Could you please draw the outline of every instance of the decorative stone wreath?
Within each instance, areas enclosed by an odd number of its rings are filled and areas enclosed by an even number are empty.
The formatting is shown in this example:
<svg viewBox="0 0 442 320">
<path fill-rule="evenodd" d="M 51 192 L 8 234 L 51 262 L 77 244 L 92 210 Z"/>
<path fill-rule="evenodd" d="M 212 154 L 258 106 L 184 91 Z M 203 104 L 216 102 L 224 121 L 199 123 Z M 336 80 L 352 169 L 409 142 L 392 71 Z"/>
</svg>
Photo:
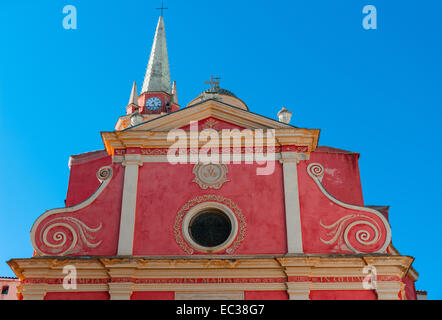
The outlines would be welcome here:
<svg viewBox="0 0 442 320">
<path fill-rule="evenodd" d="M 226 176 L 228 171 L 227 166 L 223 164 L 215 164 L 209 163 L 211 164 L 196 164 L 193 169 L 193 172 L 195 176 L 193 182 L 196 182 L 203 189 L 213 188 L 214 189 L 220 189 L 224 183 L 229 181 Z"/>
</svg>

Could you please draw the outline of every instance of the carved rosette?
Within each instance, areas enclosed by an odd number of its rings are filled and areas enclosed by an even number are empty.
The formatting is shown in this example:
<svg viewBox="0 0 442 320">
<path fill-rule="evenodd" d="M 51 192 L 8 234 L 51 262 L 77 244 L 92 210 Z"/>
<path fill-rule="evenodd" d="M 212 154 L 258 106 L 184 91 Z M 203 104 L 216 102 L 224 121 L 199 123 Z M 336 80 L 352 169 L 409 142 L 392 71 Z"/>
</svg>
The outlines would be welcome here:
<svg viewBox="0 0 442 320">
<path fill-rule="evenodd" d="M 316 163 L 308 165 L 307 171 L 310 176 L 316 183 L 321 192 L 330 200 L 337 205 L 356 212 L 339 218 L 334 222 L 327 224 L 323 223 L 322 219 L 318 222 L 326 233 L 326 237 L 320 237 L 321 242 L 328 245 L 333 245 L 339 250 L 350 251 L 356 253 L 384 253 L 391 242 L 391 231 L 389 223 L 386 219 L 380 212 L 370 208 L 356 206 L 345 203 L 335 198 L 329 194 L 322 184 L 322 180 L 325 171 L 323 165 Z"/>
<path fill-rule="evenodd" d="M 82 203 L 71 207 L 50 210 L 38 218 L 31 230 L 31 241 L 36 252 L 41 256 L 63 256 L 77 252 L 83 247 L 92 248 L 98 247 L 103 241 L 96 239 L 96 233 L 100 231 L 103 225 L 98 221 L 94 227 L 82 221 L 81 214 L 75 212 L 87 207 L 97 198 L 110 182 L 113 172 L 111 167 L 103 167 L 98 170 L 96 175 L 101 184 L 94 194 Z"/>
<path fill-rule="evenodd" d="M 195 253 L 195 251 L 185 240 L 183 236 L 182 224 L 185 215 L 194 207 L 202 203 L 211 201 L 220 203 L 226 206 L 233 212 L 236 217 L 238 221 L 238 232 L 236 237 L 229 247 L 225 249 L 225 253 L 229 254 L 233 254 L 235 250 L 239 247 L 241 243 L 244 239 L 246 234 L 246 224 L 245 219 L 239 207 L 231 200 L 222 196 L 218 195 L 202 195 L 190 200 L 179 210 L 175 219 L 174 228 L 174 233 L 175 239 L 178 245 L 187 253 L 191 255 Z"/>
<path fill-rule="evenodd" d="M 216 129 L 216 128 L 220 123 L 220 122 L 212 118 L 210 118 L 202 124 L 201 129 L 205 130 L 206 129 Z"/>
<path fill-rule="evenodd" d="M 227 166 L 223 164 L 215 164 L 209 163 L 211 164 L 196 164 L 193 169 L 193 172 L 195 176 L 193 182 L 196 182 L 203 190 L 210 188 L 216 189 L 220 189 L 224 183 L 229 181 L 226 176 L 228 171 Z"/>
</svg>

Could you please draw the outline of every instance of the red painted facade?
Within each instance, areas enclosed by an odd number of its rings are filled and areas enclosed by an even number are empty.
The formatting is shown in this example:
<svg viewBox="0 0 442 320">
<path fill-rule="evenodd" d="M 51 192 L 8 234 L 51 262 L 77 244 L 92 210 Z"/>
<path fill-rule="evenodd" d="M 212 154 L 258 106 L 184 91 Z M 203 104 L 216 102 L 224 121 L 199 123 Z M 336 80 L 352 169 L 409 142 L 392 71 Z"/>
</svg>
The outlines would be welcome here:
<svg viewBox="0 0 442 320">
<path fill-rule="evenodd" d="M 133 99 L 129 107 L 148 117 L 139 123 L 121 121 L 124 130 L 102 133 L 105 150 L 72 156 L 70 160 L 70 174 L 65 208 L 47 211 L 37 219 L 31 230 L 31 240 L 37 256 L 54 258 L 50 266 L 63 265 L 65 256 L 82 266 L 89 263 L 91 276 L 78 279 L 82 285 L 96 286 L 84 292 L 48 292 L 43 295 L 45 299 L 109 299 L 127 289 L 125 298 L 136 300 L 172 300 L 177 292 L 171 289 L 176 285 L 183 290 L 193 285 L 206 290 L 232 285 L 247 300 L 295 299 L 300 297 L 315 300 L 399 298 L 416 299 L 414 284 L 417 276 L 409 272 L 413 258 L 399 255 L 391 244 L 391 232 L 388 220 L 388 207 L 372 207 L 364 204 L 358 161 L 359 154 L 330 147 L 318 146 L 319 130 L 299 128 L 249 112 L 247 107 L 243 109 L 224 103 L 217 96 L 183 109 L 172 103 L 172 95 L 166 92 L 142 92 L 138 99 L 138 107 Z M 267 175 L 256 174 L 263 165 L 257 163 L 217 164 L 205 171 L 198 171 L 202 163 L 172 164 L 167 157 L 170 146 L 167 134 L 175 129 L 188 133 L 194 120 L 199 133 L 207 128 L 216 133 L 225 130 L 248 130 L 255 139 L 257 130 L 271 129 L 276 137 L 274 146 L 249 146 L 243 143 L 240 148 L 219 149 L 220 153 L 231 152 L 244 156 L 262 151 L 275 153 L 275 158 L 267 162 L 273 170 Z M 211 210 L 223 208 L 232 221 L 230 239 L 218 248 L 202 249 L 186 236 L 185 218 L 202 205 Z M 364 282 L 362 268 L 379 258 L 382 273 L 376 276 L 385 288 L 392 283 L 390 291 L 362 290 L 355 285 Z M 61 286 L 64 279 L 53 276 L 44 279 L 39 269 L 35 276 L 27 276 L 22 281 L 23 286 Z M 162 102 L 161 108 L 152 113 L 145 108 L 146 99 L 157 96 Z M 197 261 L 204 265 L 197 270 L 179 264 Z M 227 99 L 237 99 L 225 90 L 215 87 Z M 11 262 L 17 273 L 24 274 L 18 262 Z M 353 267 L 355 272 L 347 274 L 336 266 L 338 262 L 342 269 Z M 306 272 L 307 268 L 319 268 L 318 275 Z M 184 155 L 196 152 L 186 144 Z M 249 268 L 237 268 L 240 263 L 254 265 Z M 320 266 L 322 258 L 332 261 Z M 155 259 L 166 261 L 167 268 Z M 182 270 L 190 271 L 184 277 Z M 144 290 L 132 290 L 136 286 Z"/>
<path fill-rule="evenodd" d="M 172 165 L 165 164 L 148 164 L 140 168 L 140 175 L 139 182 L 140 190 L 137 197 L 136 222 L 134 244 L 134 255 L 180 255 L 185 253 L 178 245 L 175 240 L 173 229 L 176 213 L 187 201 L 206 194 L 219 195 L 232 200 L 241 209 L 247 223 L 247 235 L 236 254 L 281 254 L 286 252 L 286 240 L 283 191 L 281 165 L 277 162 L 275 173 L 269 176 L 256 176 L 256 166 L 241 164 L 228 166 L 229 171 L 226 177 L 236 182 L 228 182 L 223 185 L 222 190 L 203 191 L 193 180 L 192 169 L 194 165 Z M 263 233 L 270 236 L 263 238 Z"/>
<path fill-rule="evenodd" d="M 256 164 L 228 164 L 227 182 L 219 190 L 203 190 L 194 182 L 193 164 L 182 164 L 172 165 L 166 162 L 145 162 L 139 169 L 133 248 L 133 256 L 187 256 L 185 250 L 177 243 L 174 228 L 177 213 L 188 201 L 203 196 L 220 196 L 231 200 L 240 208 L 247 226 L 246 235 L 234 254 L 241 255 L 284 255 L 287 251 L 287 240 L 283 169 L 280 161 L 275 161 L 273 174 L 264 176 L 256 176 Z M 304 253 L 309 254 L 322 254 L 351 253 L 348 247 L 338 244 L 325 244 L 320 239 L 327 238 L 327 232 L 321 229 L 320 220 L 326 225 L 359 210 L 344 208 L 331 201 L 319 190 L 317 185 L 308 173 L 308 166 L 313 163 L 321 163 L 325 169 L 322 184 L 331 196 L 352 205 L 363 207 L 362 190 L 358 165 L 359 154 L 327 147 L 319 147 L 311 153 L 309 160 L 298 162 L 298 180 Z M 96 200 L 86 207 L 75 211 L 75 216 L 81 216 L 84 223 L 89 226 L 97 226 L 97 221 L 102 221 L 102 227 L 99 232 L 101 244 L 95 248 L 80 246 L 69 252 L 69 256 L 117 256 L 122 196 L 124 185 L 124 168 L 119 162 L 112 162 L 112 158 L 104 150 L 71 157 L 71 171 L 66 203 L 67 207 L 75 207 L 93 196 L 100 184 L 96 177 L 96 173 L 101 167 L 110 166 L 113 172 L 112 180 Z M 376 299 L 375 291 L 311 290 L 310 299 L 336 300 L 341 299 Z M 109 294 L 89 292 L 90 293 L 66 293 L 60 294 L 48 293 L 45 299 L 107 299 Z M 257 300 L 262 299 L 288 299 L 287 291 L 245 291 L 245 299 Z M 155 299 L 168 300 L 174 297 L 174 292 L 134 292 L 130 299 Z M 416 299 L 414 282 L 408 277 L 403 279 L 407 299 Z M 125 149 L 124 154 L 143 154 L 142 150 L 138 148 Z M 36 237 L 36 246 L 48 252 L 52 250 L 48 248 Z M 35 231 L 41 234 L 45 225 L 45 220 L 41 220 Z M 374 252 L 379 248 L 379 244 L 364 248 L 368 252 Z M 57 233 L 58 228 L 53 228 L 49 233 L 49 238 Z M 224 128 L 235 127 L 224 122 L 219 122 Z M 72 216 L 73 213 L 59 214 L 59 218 Z M 195 251 L 192 255 L 200 255 L 206 253 Z M 224 251 L 214 254 L 219 255 L 229 255 Z M 374 216 L 372 217 L 381 225 L 381 221 Z M 73 240 L 68 238 L 67 243 Z"/>
<path fill-rule="evenodd" d="M 310 299 L 313 300 L 378 300 L 375 292 L 371 290 L 351 290 L 353 291 L 345 290 L 312 290 L 310 294 Z"/>
</svg>

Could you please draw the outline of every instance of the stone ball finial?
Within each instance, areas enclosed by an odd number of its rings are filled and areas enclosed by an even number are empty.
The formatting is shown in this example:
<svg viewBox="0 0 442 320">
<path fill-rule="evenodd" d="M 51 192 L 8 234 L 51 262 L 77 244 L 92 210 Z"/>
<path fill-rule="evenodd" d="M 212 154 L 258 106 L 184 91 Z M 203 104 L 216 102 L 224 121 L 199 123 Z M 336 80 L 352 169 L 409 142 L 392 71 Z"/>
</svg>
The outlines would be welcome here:
<svg viewBox="0 0 442 320">
<path fill-rule="evenodd" d="M 139 112 L 137 109 L 130 117 L 131 125 L 131 126 L 135 126 L 143 122 L 144 118 Z"/>
<path fill-rule="evenodd" d="M 291 120 L 292 114 L 292 112 L 287 109 L 284 106 L 278 113 L 277 115 L 279 119 L 279 121 L 284 123 L 289 124 Z"/>
</svg>

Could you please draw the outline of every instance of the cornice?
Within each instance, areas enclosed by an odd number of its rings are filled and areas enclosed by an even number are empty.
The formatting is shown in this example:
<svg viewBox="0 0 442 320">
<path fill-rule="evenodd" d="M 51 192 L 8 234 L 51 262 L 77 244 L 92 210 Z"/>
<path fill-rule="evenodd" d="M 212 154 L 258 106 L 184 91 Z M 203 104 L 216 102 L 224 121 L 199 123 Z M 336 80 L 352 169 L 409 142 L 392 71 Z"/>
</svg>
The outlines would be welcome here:
<svg viewBox="0 0 442 320">
<path fill-rule="evenodd" d="M 15 259 L 7 262 L 20 279 L 26 295 L 31 298 L 45 292 L 63 292 L 63 267 L 68 264 L 77 267 L 77 292 L 103 291 L 115 294 L 114 290 L 122 290 L 127 294 L 136 291 L 182 291 L 271 290 L 287 290 L 294 297 L 302 293 L 307 298 L 310 290 L 364 290 L 363 283 L 367 275 L 364 271 L 364 266 L 371 265 L 377 269 L 377 281 L 379 288 L 375 290 L 384 298 L 395 298 L 403 286 L 401 280 L 413 261 L 413 257 L 377 254 L 343 255 L 331 255 L 320 254 L 314 255 L 213 256 L 166 256 L 144 257 L 67 257 L 63 258 L 49 257 L 39 257 L 27 259 Z"/>
<path fill-rule="evenodd" d="M 246 270 L 255 268 L 274 269 L 291 267 L 328 268 L 351 268 L 355 267 L 359 268 L 369 264 L 378 267 L 398 267 L 404 270 L 408 270 L 415 258 L 408 256 L 398 256 L 370 254 L 356 255 L 331 255 L 321 254 L 319 255 L 281 255 L 247 256 L 229 255 L 223 256 L 211 255 L 189 256 L 163 256 L 141 257 L 36 257 L 25 259 L 13 259 L 7 262 L 18 277 L 22 274 L 24 270 L 31 270 L 63 269 L 64 266 L 74 264 L 80 269 L 92 269 L 96 270 L 105 269 L 148 269 L 242 269 Z"/>
<path fill-rule="evenodd" d="M 126 129 L 122 131 L 104 132 L 101 133 L 104 145 L 108 153 L 113 155 L 115 149 L 134 148 L 169 148 L 174 142 L 167 141 L 168 134 L 171 130 L 181 128 L 188 125 L 193 121 L 199 121 L 209 117 L 213 117 L 253 131 L 257 129 L 275 129 L 276 138 L 276 145 L 281 146 L 289 145 L 308 146 L 310 152 L 315 150 L 318 144 L 320 129 L 314 129 L 298 128 L 258 114 L 232 106 L 226 105 L 218 101 L 208 100 L 200 104 L 173 112 L 156 118 Z M 122 117 L 120 120 L 125 121 Z M 201 141 L 200 145 L 204 145 Z"/>
<path fill-rule="evenodd" d="M 110 155 L 115 155 L 115 149 L 138 148 L 144 149 L 153 148 L 168 148 L 175 144 L 175 141 L 168 141 L 168 132 L 134 131 L 126 131 L 120 132 L 117 131 L 113 132 L 103 132 L 101 133 L 105 148 Z M 308 147 L 308 152 L 314 151 L 318 142 L 317 138 L 320 130 L 312 129 L 275 129 L 275 146 L 304 146 Z M 187 140 L 187 145 L 197 145 L 202 148 L 208 142 L 195 139 L 189 136 Z M 241 147 L 247 147 L 246 139 L 241 139 Z M 267 144 L 268 139 L 264 135 L 263 144 Z M 251 139 L 255 137 L 255 132 L 252 131 Z"/>
</svg>

